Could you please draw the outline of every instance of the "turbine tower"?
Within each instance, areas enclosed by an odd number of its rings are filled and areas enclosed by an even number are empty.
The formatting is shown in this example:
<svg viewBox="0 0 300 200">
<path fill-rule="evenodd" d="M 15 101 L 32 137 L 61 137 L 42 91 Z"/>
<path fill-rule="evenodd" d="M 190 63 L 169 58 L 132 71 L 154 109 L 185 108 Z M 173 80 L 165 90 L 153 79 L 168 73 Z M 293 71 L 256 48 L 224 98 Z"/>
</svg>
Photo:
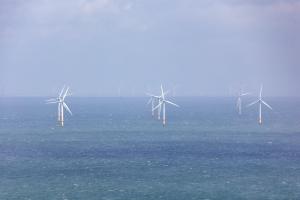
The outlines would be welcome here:
<svg viewBox="0 0 300 200">
<path fill-rule="evenodd" d="M 271 106 L 264 101 L 263 101 L 262 97 L 263 85 L 261 85 L 259 96 L 259 99 L 249 104 L 248 107 L 249 107 L 258 103 L 259 105 L 259 123 L 261 126 L 262 122 L 262 105 L 264 105 L 270 109 L 273 110 Z"/>
<path fill-rule="evenodd" d="M 47 104 L 58 104 L 58 121 L 63 128 L 64 124 L 64 109 L 66 109 L 72 116 L 72 112 L 71 111 L 65 102 L 65 100 L 66 96 L 70 96 L 69 90 L 69 86 L 65 91 L 65 86 L 64 86 L 59 94 L 59 96 L 60 97 L 47 100 Z"/>
<path fill-rule="evenodd" d="M 243 93 L 243 92 L 242 88 L 241 88 L 238 94 L 237 102 L 236 107 L 239 115 L 243 114 L 242 113 L 242 97 L 251 94 L 249 93 Z"/>
<path fill-rule="evenodd" d="M 163 119 L 162 119 L 164 127 L 166 123 L 166 104 L 170 104 L 174 106 L 178 107 L 180 106 L 172 102 L 165 99 L 165 94 L 162 85 L 161 86 L 161 95 L 159 99 L 158 100 L 159 104 L 152 110 L 154 110 L 158 109 L 159 115 L 160 116 L 161 109 L 162 109 L 163 115 Z"/>
</svg>

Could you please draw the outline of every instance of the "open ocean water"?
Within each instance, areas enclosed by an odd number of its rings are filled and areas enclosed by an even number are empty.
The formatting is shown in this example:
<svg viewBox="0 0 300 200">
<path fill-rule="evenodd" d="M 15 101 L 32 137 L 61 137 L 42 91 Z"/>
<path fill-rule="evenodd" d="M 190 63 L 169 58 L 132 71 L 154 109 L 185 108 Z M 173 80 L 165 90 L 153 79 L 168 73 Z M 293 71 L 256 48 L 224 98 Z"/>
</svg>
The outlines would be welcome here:
<svg viewBox="0 0 300 200">
<path fill-rule="evenodd" d="M 161 123 L 151 117 L 150 107 L 146 105 L 147 98 L 80 98 L 70 97 L 67 102 L 74 114 L 71 118 L 67 113 L 64 128 L 57 126 L 57 105 L 45 105 L 44 98 L 0 98 L 0 200 L 20 199 L 43 200 L 154 200 L 160 199 L 169 200 L 257 200 L 300 200 L 300 100 L 288 98 L 266 98 L 267 102 L 273 107 L 274 111 L 263 108 L 264 125 L 260 127 L 257 122 L 258 106 L 244 108 L 242 117 L 235 112 L 235 98 L 210 97 L 188 98 L 178 97 L 173 100 L 182 108 L 167 106 L 167 126 L 163 127 Z M 243 99 L 245 105 L 256 98 Z"/>
</svg>

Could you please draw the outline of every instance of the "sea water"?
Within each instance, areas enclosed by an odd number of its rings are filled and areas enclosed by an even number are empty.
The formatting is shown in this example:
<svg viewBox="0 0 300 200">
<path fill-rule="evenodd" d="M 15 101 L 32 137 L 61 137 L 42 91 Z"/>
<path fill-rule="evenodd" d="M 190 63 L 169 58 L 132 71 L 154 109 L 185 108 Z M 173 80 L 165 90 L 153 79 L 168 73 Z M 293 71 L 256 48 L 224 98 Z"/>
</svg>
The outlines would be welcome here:
<svg viewBox="0 0 300 200">
<path fill-rule="evenodd" d="M 159 199 L 174 200 L 197 200 L 201 199 L 222 200 L 260 199 L 269 200 L 300 199 L 300 100 L 295 98 L 266 98 L 267 102 L 273 107 L 273 111 L 263 108 L 263 125 L 258 125 L 258 106 L 243 109 L 243 113 L 240 117 L 235 110 L 235 98 L 211 97 L 180 97 L 170 98 L 181 106 L 179 108 L 167 105 L 167 124 L 164 128 L 161 122 L 151 116 L 151 109 L 146 98 L 81 98 L 71 97 L 66 100 L 74 115 L 65 114 L 65 127 L 59 127 L 57 121 L 57 105 L 45 105 L 44 98 L 0 98 L 0 200 L 16 199 L 47 200 L 57 199 L 112 200 L 155 200 Z M 244 105 L 256 99 L 248 98 L 243 101 Z"/>
</svg>

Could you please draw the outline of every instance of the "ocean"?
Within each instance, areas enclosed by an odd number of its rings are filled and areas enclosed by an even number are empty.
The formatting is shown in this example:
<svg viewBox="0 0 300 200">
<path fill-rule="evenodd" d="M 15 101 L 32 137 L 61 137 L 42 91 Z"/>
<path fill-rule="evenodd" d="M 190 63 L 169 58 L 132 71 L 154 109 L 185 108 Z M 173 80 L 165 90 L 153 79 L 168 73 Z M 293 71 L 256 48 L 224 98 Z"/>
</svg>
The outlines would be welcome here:
<svg viewBox="0 0 300 200">
<path fill-rule="evenodd" d="M 239 116 L 235 109 L 236 98 L 230 97 L 176 97 L 170 99 L 182 107 L 167 106 L 167 124 L 164 128 L 161 122 L 151 116 L 150 106 L 146 105 L 148 98 L 123 97 L 115 98 L 89 98 L 69 97 L 67 102 L 74 115 L 65 114 L 65 127 L 59 127 L 57 123 L 57 105 L 46 105 L 43 98 L 38 97 L 0 98 L 0 200 L 57 200 L 158 200 L 244 200 L 300 200 L 300 98 L 268 98 L 264 99 L 275 109 L 272 111 L 263 107 L 263 125 L 258 125 L 258 106 L 243 109 L 243 115 Z M 256 99 L 249 97 L 243 100 L 244 105 Z"/>
</svg>

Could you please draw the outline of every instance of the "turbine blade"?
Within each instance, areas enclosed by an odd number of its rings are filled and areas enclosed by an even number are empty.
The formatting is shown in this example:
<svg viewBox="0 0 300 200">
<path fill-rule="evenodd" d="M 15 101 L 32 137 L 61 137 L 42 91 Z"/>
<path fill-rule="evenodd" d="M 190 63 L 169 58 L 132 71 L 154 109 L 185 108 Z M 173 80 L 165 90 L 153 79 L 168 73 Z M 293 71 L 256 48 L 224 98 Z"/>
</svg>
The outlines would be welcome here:
<svg viewBox="0 0 300 200">
<path fill-rule="evenodd" d="M 152 97 L 156 98 L 160 98 L 160 96 L 158 96 L 148 93 L 146 93 L 146 95 Z"/>
<path fill-rule="evenodd" d="M 255 101 L 247 105 L 247 107 L 249 107 L 253 105 L 258 103 L 260 101 L 258 100 Z"/>
<path fill-rule="evenodd" d="M 160 102 L 157 106 L 153 108 L 153 112 L 154 111 L 159 108 L 162 104 L 162 102 Z"/>
<path fill-rule="evenodd" d="M 66 110 L 72 115 L 72 112 L 71 111 L 65 102 L 63 102 L 63 105 Z"/>
<path fill-rule="evenodd" d="M 148 106 L 153 100 L 153 98 L 150 98 L 147 103 Z"/>
<path fill-rule="evenodd" d="M 55 104 L 60 102 L 56 101 L 54 102 L 46 102 L 46 104 Z"/>
<path fill-rule="evenodd" d="M 46 102 L 53 101 L 57 101 L 57 99 L 56 98 L 52 98 L 52 99 L 45 100 Z"/>
<path fill-rule="evenodd" d="M 262 103 L 268 107 L 269 109 L 273 110 L 273 108 L 268 104 L 264 101 L 262 99 Z"/>
<path fill-rule="evenodd" d="M 164 93 L 162 83 L 161 86 L 161 97 L 164 99 L 165 98 L 165 94 Z"/>
<path fill-rule="evenodd" d="M 69 91 L 66 95 L 67 98 L 67 96 L 71 96 L 74 95 L 70 92 Z"/>
<path fill-rule="evenodd" d="M 65 88 L 65 85 L 64 85 L 59 95 L 59 97 L 60 99 L 62 95 Z"/>
<path fill-rule="evenodd" d="M 63 96 L 63 100 L 64 100 L 68 93 L 69 89 L 69 87 L 68 87 L 65 92 Z"/>
<path fill-rule="evenodd" d="M 250 93 L 245 93 L 241 94 L 241 96 L 246 96 L 252 94 Z"/>
<path fill-rule="evenodd" d="M 260 90 L 260 100 L 262 96 L 263 86 L 263 85 L 261 85 Z"/>
<path fill-rule="evenodd" d="M 164 102 L 168 103 L 169 104 L 173 105 L 177 107 L 181 107 L 180 106 L 170 101 L 165 100 Z"/>
</svg>

